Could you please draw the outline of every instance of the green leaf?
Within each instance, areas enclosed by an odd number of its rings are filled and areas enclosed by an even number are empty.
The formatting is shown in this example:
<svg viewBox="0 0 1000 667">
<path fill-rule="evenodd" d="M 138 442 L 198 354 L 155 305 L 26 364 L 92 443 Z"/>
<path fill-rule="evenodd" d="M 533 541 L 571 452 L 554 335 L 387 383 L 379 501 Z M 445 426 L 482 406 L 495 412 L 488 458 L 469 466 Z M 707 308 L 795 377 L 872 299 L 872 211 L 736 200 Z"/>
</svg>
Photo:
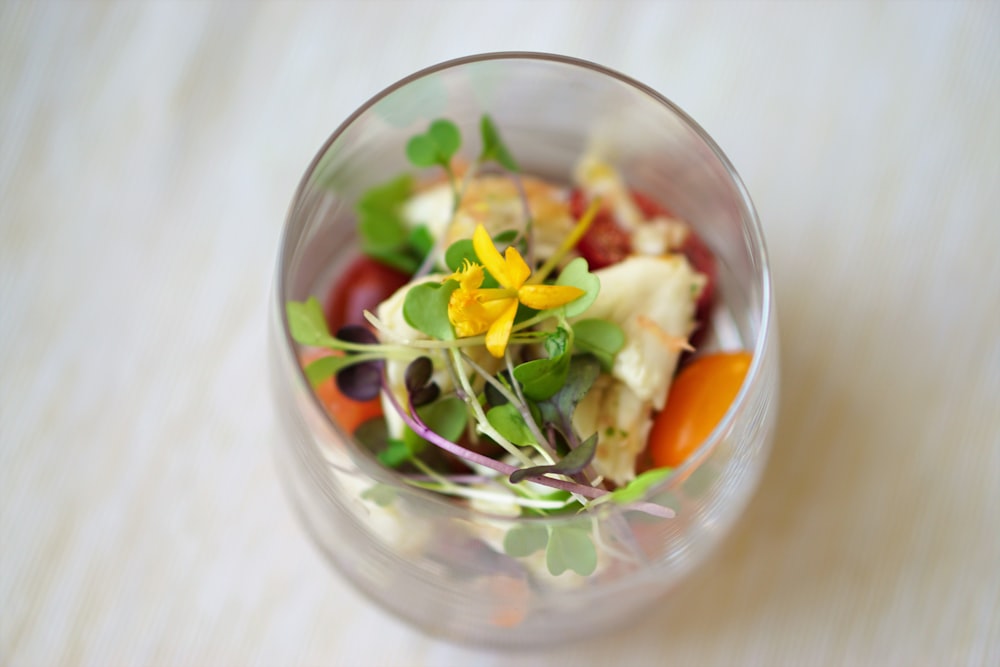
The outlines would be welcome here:
<svg viewBox="0 0 1000 667">
<path fill-rule="evenodd" d="M 396 499 L 396 493 L 395 489 L 387 485 L 381 484 L 376 484 L 361 493 L 361 498 L 372 502 L 381 507 L 389 506 Z"/>
<path fill-rule="evenodd" d="M 566 330 L 560 327 L 545 339 L 545 347 L 550 358 L 534 360 L 520 364 L 514 370 L 514 377 L 521 385 L 525 395 L 534 400 L 544 400 L 550 398 L 565 384 L 570 364 L 570 358 L 568 346 L 568 334 Z"/>
<path fill-rule="evenodd" d="M 513 527 L 504 535 L 503 547 L 506 554 L 515 558 L 528 556 L 546 547 L 549 537 L 547 527 L 536 523 L 525 523 Z"/>
<path fill-rule="evenodd" d="M 413 189 L 412 177 L 404 174 L 390 181 L 372 188 L 363 194 L 358 203 L 357 208 L 359 217 L 358 228 L 362 243 L 362 249 L 365 254 L 383 263 L 412 274 L 418 267 L 425 253 L 421 253 L 411 242 L 413 235 L 401 213 L 403 205 L 411 196 Z"/>
<path fill-rule="evenodd" d="M 447 268 L 453 272 L 459 271 L 467 260 L 474 263 L 478 263 L 478 258 L 474 250 L 472 239 L 461 239 L 452 243 L 445 251 L 445 261 Z"/>
<path fill-rule="evenodd" d="M 536 444 L 536 440 L 523 417 L 514 405 L 510 403 L 505 403 L 491 408 L 486 414 L 487 420 L 505 439 L 519 446 L 531 446 Z"/>
<path fill-rule="evenodd" d="M 468 421 L 468 412 L 464 402 L 456 396 L 450 395 L 417 409 L 417 413 L 425 424 L 433 431 L 447 440 L 457 440 L 465 431 Z"/>
<path fill-rule="evenodd" d="M 413 192 L 414 181 L 412 176 L 408 174 L 402 174 L 386 182 L 372 187 L 361 196 L 358 202 L 358 210 L 367 214 L 393 214 L 409 199 Z"/>
<path fill-rule="evenodd" d="M 510 474 L 510 483 L 518 483 L 526 478 L 539 476 L 546 473 L 553 473 L 567 475 L 573 475 L 580 472 L 589 465 L 595 454 L 598 440 L 597 434 L 593 434 L 576 448 L 572 450 L 559 461 L 554 464 L 528 467 L 519 469 Z"/>
<path fill-rule="evenodd" d="M 639 475 L 625 486 L 619 488 L 607 496 L 608 500 L 624 504 L 640 501 L 648 490 L 668 477 L 672 472 L 672 468 L 656 468 L 645 472 Z"/>
<path fill-rule="evenodd" d="M 600 365 L 595 357 L 588 355 L 578 355 L 571 358 L 570 366 L 563 386 L 551 397 L 537 403 L 543 422 L 567 425 L 571 424 L 572 415 L 577 405 L 591 388 L 601 371 Z"/>
<path fill-rule="evenodd" d="M 368 256 L 388 266 L 396 269 L 404 273 L 411 275 L 417 271 L 421 263 L 408 249 L 399 250 L 365 246 L 362 250 Z"/>
<path fill-rule="evenodd" d="M 428 167 L 433 166 L 438 163 L 438 159 L 437 148 L 432 138 L 426 135 L 422 134 L 411 137 L 406 146 L 406 155 L 409 161 L 416 166 L 421 167 Z"/>
<path fill-rule="evenodd" d="M 520 171 L 519 167 L 501 138 L 497 129 L 490 116 L 484 114 L 481 119 L 480 127 L 483 146 L 479 161 L 483 162 L 493 160 L 512 172 Z"/>
<path fill-rule="evenodd" d="M 290 333 L 295 341 L 302 345 L 311 346 L 326 346 L 332 338 L 319 301 L 314 296 L 303 302 L 290 301 L 286 305 L 286 312 L 289 324 Z"/>
<path fill-rule="evenodd" d="M 432 403 L 417 408 L 417 413 L 421 420 L 433 431 L 445 439 L 454 441 L 461 437 L 468 423 L 468 414 L 464 402 L 454 396 L 448 396 Z M 431 445 L 408 426 L 403 433 L 402 443 L 405 447 L 408 455 L 404 458 L 408 459 L 419 454 Z"/>
<path fill-rule="evenodd" d="M 426 256 L 432 249 L 434 245 L 434 239 L 426 225 L 420 224 L 411 229 L 407 240 L 408 244 L 422 257 Z"/>
<path fill-rule="evenodd" d="M 391 468 L 397 468 L 407 461 L 414 455 L 411 446 L 405 440 L 395 439 L 390 439 L 385 448 L 377 454 L 377 459 L 385 466 Z"/>
<path fill-rule="evenodd" d="M 438 119 L 431 123 L 426 133 L 413 136 L 406 145 L 406 154 L 411 163 L 419 167 L 427 167 L 438 165 L 448 168 L 451 159 L 457 151 L 461 144 L 461 135 L 456 125 L 448 120 Z"/>
<path fill-rule="evenodd" d="M 409 325 L 435 339 L 442 340 L 454 340 L 454 331 L 448 317 L 448 303 L 451 295 L 458 286 L 458 281 L 450 280 L 442 284 L 435 281 L 431 281 L 418 284 L 409 289 L 405 297 L 403 309 L 404 318 Z"/>
<path fill-rule="evenodd" d="M 610 372 L 614 361 L 614 356 L 623 348 L 625 341 L 625 335 L 620 326 L 613 322 L 601 319 L 584 319 L 573 324 L 574 344 L 577 349 L 592 354 L 600 361 L 602 368 L 605 372 Z"/>
<path fill-rule="evenodd" d="M 585 258 L 579 257 L 571 261 L 560 273 L 556 281 L 556 285 L 574 286 L 584 291 L 584 294 L 564 306 L 566 317 L 575 317 L 585 312 L 596 299 L 600 290 L 600 279 L 588 270 L 588 264 Z"/>
<path fill-rule="evenodd" d="M 588 530 L 573 526 L 554 526 L 551 531 L 546 550 L 546 562 L 549 572 L 556 577 L 567 570 L 571 570 L 582 576 L 588 576 L 596 570 L 597 562 L 597 555 Z"/>
<path fill-rule="evenodd" d="M 435 143 L 441 156 L 446 160 L 450 160 L 461 146 L 461 135 L 457 126 L 452 122 L 445 119 L 439 119 L 432 122 L 429 128 L 428 133 Z"/>
<path fill-rule="evenodd" d="M 305 368 L 305 374 L 312 385 L 315 386 L 322 382 L 331 378 L 344 367 L 348 365 L 353 361 L 350 357 L 344 356 L 326 356 L 317 359 L 308 364 Z"/>
</svg>

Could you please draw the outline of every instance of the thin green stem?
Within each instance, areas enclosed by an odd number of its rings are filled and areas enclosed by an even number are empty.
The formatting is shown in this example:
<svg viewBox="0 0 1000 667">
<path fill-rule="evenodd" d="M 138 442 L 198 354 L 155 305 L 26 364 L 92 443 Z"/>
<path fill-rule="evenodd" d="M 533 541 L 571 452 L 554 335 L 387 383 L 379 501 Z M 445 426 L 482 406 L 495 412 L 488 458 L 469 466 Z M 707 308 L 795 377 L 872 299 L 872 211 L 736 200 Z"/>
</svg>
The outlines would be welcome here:
<svg viewBox="0 0 1000 667">
<path fill-rule="evenodd" d="M 498 432 L 487 419 L 482 407 L 476 399 L 476 393 L 461 367 L 462 359 L 458 350 L 453 348 L 448 351 L 456 367 L 457 374 L 463 389 L 467 395 L 466 404 L 472 409 L 480 431 L 491 438 L 524 465 L 531 466 L 535 463 L 515 445 L 511 443 Z"/>
</svg>

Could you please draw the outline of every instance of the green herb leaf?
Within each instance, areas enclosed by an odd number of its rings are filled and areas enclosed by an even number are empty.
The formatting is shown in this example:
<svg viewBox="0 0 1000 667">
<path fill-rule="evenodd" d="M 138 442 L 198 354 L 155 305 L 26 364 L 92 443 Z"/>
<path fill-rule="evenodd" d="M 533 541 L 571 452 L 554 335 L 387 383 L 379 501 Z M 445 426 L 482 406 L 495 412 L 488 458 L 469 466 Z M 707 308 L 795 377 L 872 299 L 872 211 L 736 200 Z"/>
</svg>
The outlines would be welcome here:
<svg viewBox="0 0 1000 667">
<path fill-rule="evenodd" d="M 420 224 L 411 229 L 407 240 L 409 245 L 422 257 L 426 256 L 433 248 L 434 244 L 434 239 L 426 225 Z"/>
<path fill-rule="evenodd" d="M 454 395 L 450 395 L 417 409 L 417 413 L 422 421 L 433 431 L 447 440 L 457 440 L 465 431 L 468 421 L 468 413 L 464 402 Z"/>
<path fill-rule="evenodd" d="M 427 167 L 438 165 L 449 168 L 451 159 L 457 151 L 461 144 L 461 136 L 457 126 L 449 120 L 439 119 L 431 123 L 426 133 L 417 135 L 411 138 L 406 147 L 406 154 L 411 163 L 419 167 Z"/>
<path fill-rule="evenodd" d="M 623 348 L 625 341 L 625 335 L 620 326 L 613 322 L 601 319 L 584 319 L 573 324 L 574 344 L 577 349 L 592 354 L 600 361 L 602 369 L 606 372 L 610 372 L 613 366 L 614 356 Z"/>
<path fill-rule="evenodd" d="M 514 377 L 521 385 L 525 395 L 534 400 L 544 400 L 550 398 L 565 384 L 570 364 L 570 358 L 568 346 L 568 333 L 565 329 L 560 327 L 545 339 L 545 346 L 550 358 L 534 360 L 520 364 L 514 370 Z"/>
<path fill-rule="evenodd" d="M 433 338 L 440 340 L 454 340 L 454 331 L 448 317 L 448 304 L 451 295 L 458 287 L 458 281 L 450 280 L 443 284 L 435 281 L 430 281 L 418 284 L 409 289 L 405 297 L 403 309 L 404 318 L 409 325 Z"/>
<path fill-rule="evenodd" d="M 600 279 L 588 270 L 588 264 L 585 258 L 579 257 L 571 261 L 560 273 L 555 283 L 559 285 L 574 286 L 584 291 L 584 294 L 564 306 L 566 317 L 575 317 L 586 311 L 596 299 L 600 290 Z"/>
<path fill-rule="evenodd" d="M 297 302 L 291 301 L 286 304 L 286 312 L 289 324 L 290 333 L 295 341 L 302 345 L 309 346 L 328 346 L 332 338 L 319 301 L 314 296 L 303 302 Z"/>
<path fill-rule="evenodd" d="M 387 443 L 385 448 L 377 454 L 377 459 L 384 465 L 390 468 L 396 468 L 411 459 L 414 453 L 409 443 L 404 440 L 396 439 L 391 439 Z"/>
<path fill-rule="evenodd" d="M 368 256 L 407 273 L 413 273 L 419 265 L 426 251 L 422 252 L 411 242 L 414 232 L 410 230 L 401 212 L 403 205 L 411 196 L 413 189 L 413 178 L 405 174 L 386 183 L 371 188 L 359 200 L 357 208 L 359 217 L 358 228 L 362 241 L 362 250 Z"/>
<path fill-rule="evenodd" d="M 575 526 L 554 526 L 551 531 L 546 550 L 546 562 L 549 572 L 556 577 L 567 570 L 571 570 L 582 576 L 588 576 L 596 570 L 597 562 L 597 555 L 588 530 Z"/>
<path fill-rule="evenodd" d="M 519 446 L 531 446 L 536 444 L 536 440 L 523 417 L 514 405 L 510 403 L 505 403 L 491 408 L 486 414 L 487 420 L 505 439 Z"/>
<path fill-rule="evenodd" d="M 314 387 L 320 383 L 331 378 L 344 367 L 350 365 L 354 360 L 347 356 L 326 356 L 317 359 L 308 364 L 305 368 L 305 373 L 309 381 Z"/>
<path fill-rule="evenodd" d="M 512 527 L 504 536 L 503 547 L 506 554 L 515 558 L 528 556 L 546 547 L 549 538 L 548 530 L 545 526 L 534 523 L 526 523 Z"/>
<path fill-rule="evenodd" d="M 512 172 L 520 171 L 519 167 L 501 138 L 499 132 L 489 115 L 483 115 L 480 124 L 482 143 L 482 152 L 479 158 L 479 162 L 485 162 L 489 160 L 493 160 Z"/>
<path fill-rule="evenodd" d="M 468 420 L 468 414 L 464 402 L 452 395 L 426 405 L 417 408 L 417 413 L 422 421 L 433 431 L 447 440 L 457 440 L 465 430 Z M 430 444 L 411 429 L 407 427 L 404 431 L 402 441 L 406 448 L 408 454 L 407 459 L 416 456 L 425 450 Z"/>
<path fill-rule="evenodd" d="M 559 461 L 554 464 L 528 467 L 519 469 L 510 474 L 510 483 L 517 483 L 529 477 L 535 477 L 548 473 L 553 473 L 567 475 L 573 475 L 580 472 L 589 465 L 595 454 L 598 440 L 597 434 L 593 434 L 576 448 L 572 450 Z"/>
<path fill-rule="evenodd" d="M 572 415 L 577 405 L 591 388 L 601 371 L 600 365 L 595 357 L 588 355 L 578 355 L 571 358 L 570 367 L 563 385 L 553 396 L 537 403 L 542 420 L 567 429 L 571 423 Z"/>
<path fill-rule="evenodd" d="M 452 243 L 445 251 L 445 263 L 448 269 L 454 272 L 460 271 L 466 261 L 478 263 L 478 259 L 475 253 L 472 240 L 470 239 L 461 239 Z"/>
<path fill-rule="evenodd" d="M 657 468 L 645 472 L 639 475 L 625 486 L 617 489 L 606 497 L 611 501 L 626 504 L 639 501 L 649 489 L 665 479 L 671 474 L 672 468 Z"/>
<path fill-rule="evenodd" d="M 396 499 L 396 490 L 389 486 L 382 484 L 376 484 L 361 493 L 361 498 L 372 502 L 381 507 L 389 506 Z"/>
</svg>

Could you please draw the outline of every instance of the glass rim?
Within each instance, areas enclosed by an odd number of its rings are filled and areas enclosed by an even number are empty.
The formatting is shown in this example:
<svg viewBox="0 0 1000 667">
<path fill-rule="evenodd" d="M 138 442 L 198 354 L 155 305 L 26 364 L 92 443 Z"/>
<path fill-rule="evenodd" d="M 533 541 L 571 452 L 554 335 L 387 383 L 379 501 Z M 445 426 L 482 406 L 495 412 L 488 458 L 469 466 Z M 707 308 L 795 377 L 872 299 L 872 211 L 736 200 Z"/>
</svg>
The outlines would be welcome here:
<svg viewBox="0 0 1000 667">
<path fill-rule="evenodd" d="M 371 96 L 336 127 L 319 149 L 302 176 L 283 222 L 272 298 L 281 329 L 283 350 L 288 358 L 297 359 L 286 310 L 283 306 L 286 283 L 286 265 L 291 247 L 289 236 L 293 217 L 322 160 L 330 148 L 357 120 L 385 98 L 412 83 L 437 73 L 467 65 L 491 61 L 537 61 L 583 69 L 617 80 L 647 95 L 676 115 L 712 153 L 724 170 L 739 197 L 744 231 L 748 233 L 749 247 L 760 257 L 760 330 L 753 348 L 750 366 L 739 391 L 719 423 L 684 463 L 673 469 L 667 477 L 650 487 L 638 502 L 646 501 L 681 484 L 711 452 L 732 423 L 761 379 L 764 354 L 776 327 L 773 303 L 773 285 L 767 248 L 757 211 L 742 179 L 727 156 L 703 127 L 675 103 L 651 87 L 616 70 L 585 59 L 547 52 L 529 51 L 493 51 L 453 58 L 425 67 L 398 80 Z M 406 484 L 399 473 L 385 467 L 370 456 L 363 470 L 378 482 L 441 506 L 442 510 L 464 518 L 481 517 L 490 521 L 508 521 L 512 523 L 524 521 L 561 523 L 578 517 L 557 516 L 541 517 L 507 516 L 456 504 L 450 497 Z M 321 417 L 337 436 L 349 443 L 355 439 L 330 417 L 314 392 L 310 391 L 310 408 Z M 633 509 L 613 503 L 605 503 L 590 516 L 601 518 L 620 515 Z M 308 447 L 316 465 L 330 466 L 314 447 Z M 350 457 L 359 467 L 366 454 L 357 446 Z M 299 379 L 308 386 L 309 382 L 300 364 L 296 363 Z M 327 486 L 330 480 L 326 475 L 313 477 Z"/>
</svg>

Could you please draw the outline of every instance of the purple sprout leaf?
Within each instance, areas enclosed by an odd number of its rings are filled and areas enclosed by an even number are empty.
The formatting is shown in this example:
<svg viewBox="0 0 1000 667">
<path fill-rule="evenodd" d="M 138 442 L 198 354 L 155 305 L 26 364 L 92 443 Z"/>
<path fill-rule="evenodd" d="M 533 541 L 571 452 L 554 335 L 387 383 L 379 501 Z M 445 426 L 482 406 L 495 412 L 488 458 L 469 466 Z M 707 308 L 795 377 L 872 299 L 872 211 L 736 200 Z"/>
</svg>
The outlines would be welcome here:
<svg viewBox="0 0 1000 667">
<path fill-rule="evenodd" d="M 344 367 L 337 372 L 336 383 L 339 390 L 346 396 L 356 401 L 363 402 L 372 400 L 379 396 L 381 388 L 383 362 L 379 360 L 370 360 L 356 363 Z"/>
<path fill-rule="evenodd" d="M 433 382 L 422 387 L 416 391 L 410 394 L 410 403 L 415 407 L 419 407 L 430 404 L 439 398 L 441 393 L 440 388 L 436 383 Z"/>
<path fill-rule="evenodd" d="M 519 469 L 510 474 L 509 479 L 511 483 L 518 483 L 525 479 L 549 473 L 561 474 L 571 476 L 581 472 L 590 464 L 596 452 L 598 437 L 596 433 L 588 438 L 576 448 L 571 451 L 559 461 L 554 464 L 528 467 Z"/>
<path fill-rule="evenodd" d="M 357 325 L 347 325 L 340 328 L 337 332 L 336 337 L 341 340 L 346 342 L 369 345 L 377 345 L 378 341 L 373 332 L 365 326 Z"/>
<path fill-rule="evenodd" d="M 433 372 L 433 364 L 429 357 L 422 356 L 409 363 L 404 376 L 405 386 L 409 396 L 409 402 L 415 407 L 426 405 L 435 401 L 440 395 L 440 387 L 431 380 Z"/>
<path fill-rule="evenodd" d="M 363 402 L 375 399 L 380 393 L 384 361 L 378 358 L 359 361 L 355 357 L 357 352 L 349 351 L 345 357 L 340 357 L 342 364 L 336 371 L 336 383 L 339 390 L 346 396 L 356 401 Z M 377 338 L 367 327 L 356 325 L 348 325 L 338 329 L 337 338 L 345 342 L 364 345 L 377 345 Z"/>
</svg>

